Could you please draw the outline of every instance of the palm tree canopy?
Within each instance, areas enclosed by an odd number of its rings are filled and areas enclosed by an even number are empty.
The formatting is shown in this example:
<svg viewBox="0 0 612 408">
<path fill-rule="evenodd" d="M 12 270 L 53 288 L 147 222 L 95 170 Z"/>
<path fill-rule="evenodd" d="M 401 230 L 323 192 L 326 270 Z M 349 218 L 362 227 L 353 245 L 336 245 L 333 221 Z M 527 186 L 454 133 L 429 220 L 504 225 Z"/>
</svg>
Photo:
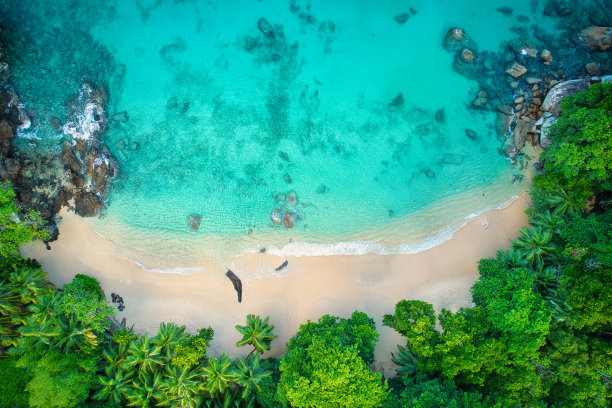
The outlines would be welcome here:
<svg viewBox="0 0 612 408">
<path fill-rule="evenodd" d="M 268 325 L 269 317 L 266 317 L 262 322 L 261 317 L 249 314 L 247 317 L 247 322 L 246 326 L 235 325 L 235 326 L 239 333 L 242 334 L 243 338 L 235 344 L 239 347 L 247 345 L 252 345 L 258 353 L 262 353 L 267 350 L 270 350 L 271 343 L 277 336 L 272 333 L 274 325 Z"/>
</svg>

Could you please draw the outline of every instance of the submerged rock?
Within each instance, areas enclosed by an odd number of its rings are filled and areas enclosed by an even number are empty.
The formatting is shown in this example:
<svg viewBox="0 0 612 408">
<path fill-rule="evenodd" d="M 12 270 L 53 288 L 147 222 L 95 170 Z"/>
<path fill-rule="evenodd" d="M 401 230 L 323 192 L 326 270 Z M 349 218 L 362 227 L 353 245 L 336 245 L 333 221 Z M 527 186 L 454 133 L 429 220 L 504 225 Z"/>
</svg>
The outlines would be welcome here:
<svg viewBox="0 0 612 408">
<path fill-rule="evenodd" d="M 440 108 L 442 109 L 438 109 L 435 113 L 435 121 L 440 124 L 445 124 L 445 112 L 444 108 Z"/>
<path fill-rule="evenodd" d="M 272 25 L 264 18 L 260 18 L 257 24 L 259 29 L 262 33 L 265 36 L 269 38 L 274 38 L 274 31 Z"/>
<path fill-rule="evenodd" d="M 587 47 L 600 51 L 606 51 L 612 47 L 612 27 L 591 26 L 582 30 L 579 34 L 580 39 L 584 42 Z"/>
<path fill-rule="evenodd" d="M 295 214 L 293 213 L 286 213 L 283 220 L 285 228 L 292 228 L 295 224 Z"/>
<path fill-rule="evenodd" d="M 404 100 L 403 95 L 401 92 L 397 94 L 397 96 L 387 105 L 390 107 L 396 107 L 401 106 L 404 104 Z"/>
<path fill-rule="evenodd" d="M 455 27 L 448 30 L 446 34 L 442 44 L 444 49 L 450 52 L 456 52 L 464 48 L 473 49 L 471 50 L 477 51 L 477 46 L 469 37 L 463 29 Z"/>
<path fill-rule="evenodd" d="M 527 68 L 517 62 L 514 62 L 511 66 L 506 69 L 506 73 L 514 78 L 517 78 L 523 75 L 528 71 Z"/>
<path fill-rule="evenodd" d="M 188 216 L 188 223 L 191 231 L 193 232 L 197 232 L 199 228 L 201 223 L 202 215 L 200 214 L 192 214 Z"/>
<path fill-rule="evenodd" d="M 478 134 L 474 131 L 470 129 L 465 129 L 465 133 L 467 137 L 471 140 L 476 141 L 478 138 Z"/>
<path fill-rule="evenodd" d="M 468 78 L 473 79 L 478 77 L 480 73 L 481 68 L 477 62 L 476 56 L 472 50 L 467 48 L 463 48 L 461 52 L 456 55 L 453 65 L 453 69 L 460 74 Z"/>
<path fill-rule="evenodd" d="M 295 191 L 293 190 L 289 192 L 286 197 L 286 203 L 292 206 L 293 206 L 297 205 L 298 201 L 298 197 Z"/>
<path fill-rule="evenodd" d="M 316 193 L 319 194 L 325 194 L 329 192 L 329 188 L 324 184 L 322 184 L 317 188 Z"/>
<path fill-rule="evenodd" d="M 394 19 L 398 24 L 405 24 L 410 16 L 410 14 L 406 13 L 402 13 L 395 16 Z"/>
<path fill-rule="evenodd" d="M 281 225 L 282 221 L 282 214 L 280 209 L 275 209 L 271 212 L 270 216 L 271 220 L 272 220 L 273 224 L 278 226 Z"/>
<path fill-rule="evenodd" d="M 442 156 L 442 157 L 439 162 L 442 164 L 461 165 L 464 159 L 464 156 L 460 154 L 447 153 Z"/>
<path fill-rule="evenodd" d="M 57 132 L 62 132 L 62 125 L 59 119 L 55 117 L 50 117 L 49 122 L 52 129 Z"/>
<path fill-rule="evenodd" d="M 291 184 L 292 183 L 292 179 L 290 175 L 287 173 L 285 173 L 283 177 L 284 181 L 288 184 Z"/>
</svg>

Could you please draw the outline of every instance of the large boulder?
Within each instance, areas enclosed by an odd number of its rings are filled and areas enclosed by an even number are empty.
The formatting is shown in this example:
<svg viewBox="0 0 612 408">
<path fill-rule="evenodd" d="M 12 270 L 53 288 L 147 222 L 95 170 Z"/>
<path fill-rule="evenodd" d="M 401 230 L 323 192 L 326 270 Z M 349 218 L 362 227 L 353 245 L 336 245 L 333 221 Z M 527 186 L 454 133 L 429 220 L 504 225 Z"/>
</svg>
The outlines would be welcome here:
<svg viewBox="0 0 612 408">
<path fill-rule="evenodd" d="M 590 84 L 589 80 L 585 79 L 579 79 L 562 82 L 553 87 L 548 93 L 542 105 L 542 110 L 546 112 L 551 112 L 555 113 L 559 111 L 561 107 L 561 103 L 564 98 L 569 95 L 575 94 L 588 88 Z"/>
<path fill-rule="evenodd" d="M 519 119 L 513 131 L 513 144 L 516 148 L 520 150 L 524 147 L 527 136 L 527 131 L 528 133 L 530 126 L 531 128 L 531 123 L 522 119 Z"/>
<path fill-rule="evenodd" d="M 587 47 L 595 49 L 599 51 L 606 51 L 612 47 L 612 27 L 606 27 L 592 26 L 582 30 L 579 34 L 580 39 L 584 42 Z"/>
<path fill-rule="evenodd" d="M 449 29 L 444 39 L 442 44 L 444 49 L 450 52 L 456 52 L 466 48 L 476 51 L 478 49 L 476 44 L 467 34 L 463 29 L 456 27 Z"/>
<path fill-rule="evenodd" d="M 91 217 L 97 215 L 102 208 L 103 204 L 101 200 L 97 194 L 93 192 L 87 191 L 81 191 L 74 196 L 75 206 L 75 210 L 78 215 L 85 217 Z"/>
<path fill-rule="evenodd" d="M 478 77 L 482 67 L 478 64 L 476 55 L 473 51 L 467 48 L 463 48 L 460 53 L 456 54 L 455 59 L 453 65 L 453 69 L 460 74 L 468 78 L 473 79 Z"/>
</svg>

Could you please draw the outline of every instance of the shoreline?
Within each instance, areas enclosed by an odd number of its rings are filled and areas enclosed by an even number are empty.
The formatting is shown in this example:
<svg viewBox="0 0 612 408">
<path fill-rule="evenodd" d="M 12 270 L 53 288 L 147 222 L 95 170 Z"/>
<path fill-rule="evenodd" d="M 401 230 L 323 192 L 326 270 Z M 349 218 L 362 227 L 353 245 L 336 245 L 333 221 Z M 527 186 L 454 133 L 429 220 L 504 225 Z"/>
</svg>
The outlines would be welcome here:
<svg viewBox="0 0 612 408">
<path fill-rule="evenodd" d="M 382 325 L 382 315 L 392 313 L 395 304 L 402 299 L 418 299 L 431 302 L 437 311 L 443 308 L 454 310 L 471 305 L 471 287 L 478 277 L 477 262 L 482 258 L 495 256 L 496 250 L 510 247 L 509 239 L 517 236 L 520 228 L 527 225 L 527 217 L 524 212 L 529 202 L 529 195 L 523 194 L 502 208 L 486 211 L 473 217 L 448 240 L 429 249 L 410 254 L 376 255 L 341 255 L 286 257 L 257 253 L 245 253 L 222 263 L 209 262 L 198 266 L 198 271 L 192 274 L 158 273 L 148 272 L 123 255 L 113 242 L 103 238 L 78 216 L 62 209 L 59 239 L 51 244 L 52 250 L 47 252 L 43 243 L 28 244 L 22 248 L 22 256 L 36 258 L 47 273 L 49 281 L 60 287 L 70 282 L 76 273 L 88 274 L 98 279 L 107 296 L 112 292 L 119 293 L 125 300 L 126 309 L 122 312 L 116 311 L 117 319 L 127 318 L 128 326 L 134 325 L 136 332 L 156 332 L 159 323 L 163 321 L 185 325 L 192 333 L 199 328 L 211 326 L 216 332 L 210 347 L 212 355 L 227 352 L 233 356 L 246 356 L 248 348 L 237 349 L 235 343 L 241 337 L 233 326 L 244 323 L 247 314 L 268 315 L 278 337 L 264 357 L 276 357 L 282 354 L 286 343 L 306 320 L 317 320 L 323 313 L 346 317 L 356 310 L 364 311 L 375 320 L 380 339 L 377 345 L 375 368 L 380 371 L 394 370 L 390 355 L 402 341 L 396 332 Z M 243 279 L 243 302 L 238 304 L 231 282 L 223 275 L 229 268 Z M 269 278 L 248 279 L 256 271 L 268 271 Z M 286 259 L 290 263 L 281 273 L 269 274 Z"/>
</svg>

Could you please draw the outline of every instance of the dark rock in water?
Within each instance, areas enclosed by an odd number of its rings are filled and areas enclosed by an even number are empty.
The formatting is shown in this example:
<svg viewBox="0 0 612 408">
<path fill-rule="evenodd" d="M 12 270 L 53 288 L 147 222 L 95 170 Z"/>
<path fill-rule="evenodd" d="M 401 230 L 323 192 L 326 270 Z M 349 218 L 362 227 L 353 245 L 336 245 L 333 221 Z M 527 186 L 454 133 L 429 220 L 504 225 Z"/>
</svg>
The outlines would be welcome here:
<svg viewBox="0 0 612 408">
<path fill-rule="evenodd" d="M 247 35 L 244 39 L 243 47 L 245 51 L 250 52 L 256 48 L 258 44 L 258 43 L 257 39 L 249 35 Z"/>
<path fill-rule="evenodd" d="M 190 214 L 188 218 L 188 223 L 192 232 L 197 232 L 200 226 L 202 215 L 198 214 Z"/>
<path fill-rule="evenodd" d="M 284 226 L 289 229 L 293 227 L 295 224 L 295 214 L 293 213 L 286 213 L 283 220 L 284 222 Z"/>
<path fill-rule="evenodd" d="M 411 7 L 410 9 L 409 7 L 409 10 L 412 15 L 416 15 L 418 12 L 419 11 L 415 9 Z"/>
<path fill-rule="evenodd" d="M 580 39 L 584 42 L 587 47 L 600 51 L 606 51 L 612 47 L 612 27 L 606 27 L 592 26 L 586 28 L 582 30 L 579 34 Z"/>
<path fill-rule="evenodd" d="M 125 123 L 129 121 L 129 117 L 127 113 L 127 111 L 116 112 L 112 117 L 112 120 L 116 122 L 123 123 Z"/>
<path fill-rule="evenodd" d="M 544 8 L 543 15 L 550 17 L 569 17 L 572 13 L 572 1 L 568 0 L 549 0 L 546 4 Z"/>
<path fill-rule="evenodd" d="M 297 0 L 290 0 L 289 7 L 289 12 L 293 14 L 300 10 L 300 6 L 298 5 L 297 4 Z"/>
<path fill-rule="evenodd" d="M 453 69 L 458 73 L 468 78 L 473 79 L 477 78 L 480 74 L 481 70 L 481 66 L 477 62 L 476 56 L 473 51 L 465 47 L 461 52 L 456 55 L 454 61 L 453 65 Z"/>
<path fill-rule="evenodd" d="M 440 163 L 445 164 L 457 165 L 461 165 L 464 159 L 464 156 L 459 154 L 445 153 L 440 160 Z"/>
<path fill-rule="evenodd" d="M 391 107 L 396 107 L 401 106 L 404 104 L 404 100 L 403 95 L 401 92 L 387 105 Z"/>
<path fill-rule="evenodd" d="M 173 97 L 169 99 L 166 106 L 167 109 L 173 109 L 177 107 L 178 106 L 178 102 L 176 97 Z"/>
<path fill-rule="evenodd" d="M 288 266 L 288 260 L 285 260 L 279 267 L 275 268 L 276 273 L 277 272 L 282 270 Z"/>
<path fill-rule="evenodd" d="M 239 277 L 234 274 L 233 271 L 229 270 L 226 273 L 226 275 L 230 280 L 232 282 L 233 286 L 237 293 L 238 297 L 238 302 L 240 303 L 242 299 L 242 283 Z"/>
<path fill-rule="evenodd" d="M 282 214 L 280 209 L 275 209 L 271 212 L 270 217 L 274 225 L 278 226 L 281 225 L 282 221 Z"/>
<path fill-rule="evenodd" d="M 501 7 L 496 9 L 496 11 L 500 13 L 505 15 L 509 15 L 513 14 L 513 9 L 509 7 Z"/>
<path fill-rule="evenodd" d="M 474 131 L 470 129 L 465 129 L 465 133 L 470 140 L 476 141 L 478 138 L 478 134 Z"/>
<path fill-rule="evenodd" d="M 184 114 L 187 112 L 190 106 L 190 103 L 189 102 L 185 102 L 182 107 L 181 109 L 181 113 Z"/>
<path fill-rule="evenodd" d="M 287 162 L 291 162 L 290 161 L 288 154 L 282 151 L 279 151 L 279 157 L 285 161 Z"/>
<path fill-rule="evenodd" d="M 95 216 L 102 209 L 103 205 L 100 199 L 96 193 L 87 191 L 81 191 L 74 197 L 75 205 L 75 212 L 79 215 L 84 217 L 88 217 Z"/>
<path fill-rule="evenodd" d="M 405 24 L 410 16 L 410 14 L 406 13 L 402 13 L 395 16 L 394 19 L 398 24 Z"/>
<path fill-rule="evenodd" d="M 507 105 L 498 105 L 496 108 L 498 112 L 502 113 L 506 115 L 511 116 L 513 115 L 513 109 L 511 106 Z"/>
<path fill-rule="evenodd" d="M 393 217 L 395 213 L 394 212 L 394 211 L 390 209 L 389 211 L 388 209 L 388 215 L 389 217 Z"/>
<path fill-rule="evenodd" d="M 443 48 L 450 52 L 456 52 L 464 48 L 467 48 L 476 51 L 478 50 L 476 43 L 470 39 L 463 29 L 455 27 L 449 30 L 446 35 L 443 42 Z"/>
<path fill-rule="evenodd" d="M 435 121 L 440 124 L 445 124 L 445 112 L 444 108 L 440 108 L 442 109 L 438 109 L 435 113 Z"/>
<path fill-rule="evenodd" d="M 433 170 L 429 169 L 427 169 L 425 173 L 428 178 L 433 179 L 435 178 L 435 174 Z"/>
<path fill-rule="evenodd" d="M 49 122 L 53 130 L 57 132 L 63 132 L 62 125 L 59 119 L 55 117 L 51 117 L 49 120 Z"/>
<path fill-rule="evenodd" d="M 259 29 L 265 37 L 272 38 L 274 37 L 274 31 L 272 25 L 264 18 L 260 18 L 257 24 Z"/>
<path fill-rule="evenodd" d="M 287 173 L 285 173 L 283 177 L 284 181 L 288 184 L 291 184 L 292 183 L 292 179 L 290 175 Z"/>
<path fill-rule="evenodd" d="M 325 194 L 329 192 L 329 188 L 326 185 L 322 184 L 317 188 L 316 193 L 319 194 Z"/>
<path fill-rule="evenodd" d="M 525 15 L 520 15 L 516 17 L 517 21 L 522 22 L 524 23 L 529 22 L 529 17 Z"/>
<path fill-rule="evenodd" d="M 53 200 L 52 209 L 52 211 L 54 214 L 60 211 L 61 208 L 68 205 L 68 202 L 73 196 L 74 195 L 65 189 L 63 189 L 59 191 L 59 192 Z"/>
<path fill-rule="evenodd" d="M 289 192 L 286 197 L 286 203 L 293 206 L 297 205 L 298 201 L 298 197 L 295 191 L 293 190 Z"/>
</svg>

